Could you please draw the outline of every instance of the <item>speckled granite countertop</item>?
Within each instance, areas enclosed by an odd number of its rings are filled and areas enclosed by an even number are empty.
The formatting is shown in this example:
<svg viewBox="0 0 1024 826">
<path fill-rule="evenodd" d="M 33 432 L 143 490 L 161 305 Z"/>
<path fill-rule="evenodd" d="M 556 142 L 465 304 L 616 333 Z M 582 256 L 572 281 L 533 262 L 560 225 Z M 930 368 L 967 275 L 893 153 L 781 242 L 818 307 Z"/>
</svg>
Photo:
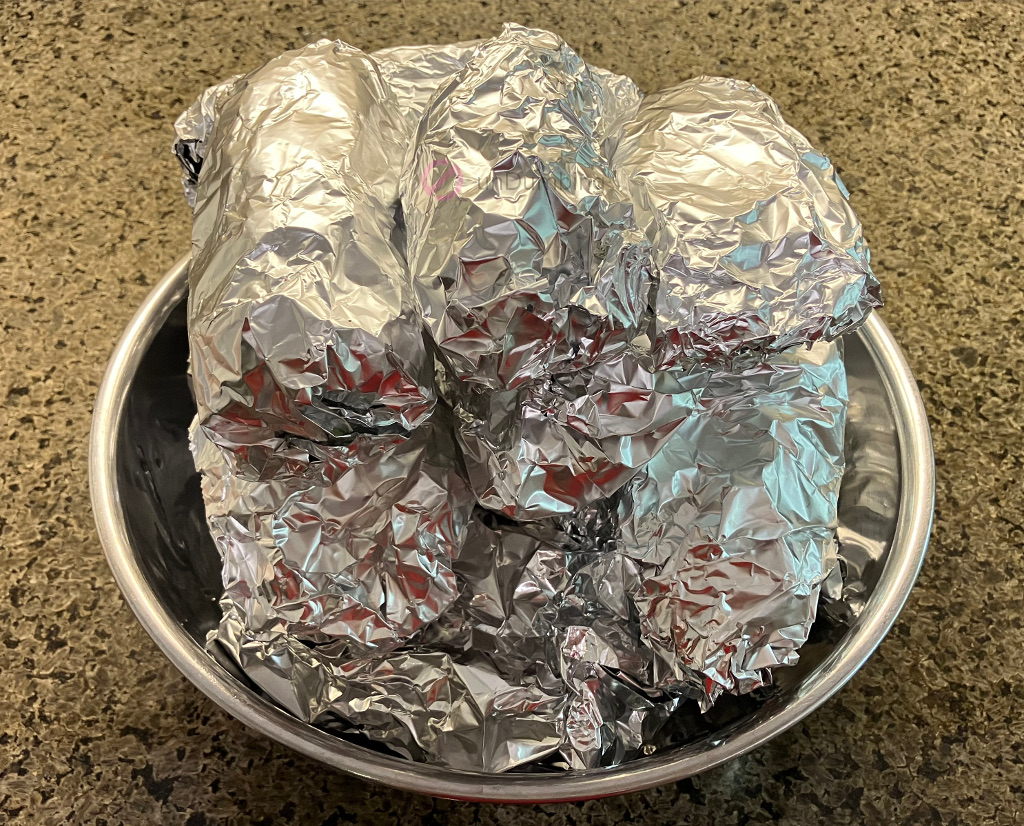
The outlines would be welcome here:
<svg viewBox="0 0 1024 826">
<path fill-rule="evenodd" d="M 535 2 L 425 2 L 97 0 L 6 0 L 0 7 L 0 546 L 6 572 L 0 593 L 0 823 L 248 823 L 757 824 L 1024 823 L 1024 487 L 1024 399 L 1024 207 L 1024 7 L 1009 3 L 803 3 Z M 325 33 L 368 49 L 399 43 L 441 42 L 489 35 L 506 19 L 557 30 L 593 62 L 632 75 L 647 91 L 699 73 L 728 74 L 753 80 L 776 98 L 788 118 L 838 163 L 862 217 L 886 293 L 885 317 L 909 355 L 930 412 L 938 464 L 937 512 L 932 549 L 915 593 L 887 641 L 845 690 L 804 723 L 747 757 L 675 786 L 605 801 L 520 808 L 447 803 L 379 788 L 333 773 L 248 731 L 202 696 L 166 661 L 126 608 L 102 557 L 87 500 L 86 455 L 91 405 L 108 353 L 148 289 L 188 246 L 189 218 L 169 149 L 172 120 L 204 86 Z"/>
</svg>

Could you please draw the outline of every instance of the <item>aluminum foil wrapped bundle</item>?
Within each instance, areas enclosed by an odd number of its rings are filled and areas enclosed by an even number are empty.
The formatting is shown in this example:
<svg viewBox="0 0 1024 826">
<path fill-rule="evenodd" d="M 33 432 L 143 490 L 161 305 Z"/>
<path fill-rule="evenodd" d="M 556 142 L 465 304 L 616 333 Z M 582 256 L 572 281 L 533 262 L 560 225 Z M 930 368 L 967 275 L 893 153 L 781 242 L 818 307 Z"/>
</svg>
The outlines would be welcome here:
<svg viewBox="0 0 1024 826">
<path fill-rule="evenodd" d="M 429 330 L 456 377 L 494 389 L 510 389 L 611 358 L 624 349 L 647 320 L 650 283 L 650 248 L 635 222 L 629 196 L 614 183 L 605 143 L 639 98 L 633 83 L 594 72 L 559 38 L 548 32 L 507 25 L 499 36 L 481 45 L 467 64 L 431 101 L 421 122 L 411 164 L 403 179 L 403 202 L 408 228 L 408 257 Z M 609 87 L 622 98 L 609 97 Z"/>
<path fill-rule="evenodd" d="M 741 372 L 716 371 L 704 392 L 698 413 L 677 429 L 661 451 L 623 491 L 620 518 L 620 551 L 642 564 L 644 582 L 636 597 L 646 643 L 656 652 L 653 682 L 663 686 L 678 684 L 699 689 L 706 709 L 724 692 L 745 693 L 770 682 L 771 668 L 794 663 L 815 619 L 820 590 L 841 588 L 836 541 L 838 493 L 844 467 L 843 438 L 848 400 L 845 370 L 838 344 L 822 343 L 781 354 Z"/>
<path fill-rule="evenodd" d="M 449 382 L 445 391 L 454 399 L 459 423 L 458 434 L 471 484 L 481 505 L 515 519 L 528 520 L 572 513 L 590 502 L 611 496 L 641 468 L 692 412 L 708 377 L 701 371 L 652 372 L 649 355 L 633 346 L 607 361 L 581 371 L 557 376 L 513 390 L 478 389 L 469 383 Z"/>
<path fill-rule="evenodd" d="M 392 242 L 399 172 L 406 146 L 406 124 L 374 61 L 346 44 L 322 41 L 271 60 L 262 68 L 207 95 L 178 122 L 178 155 L 203 156 L 196 182 L 189 312 L 192 369 L 200 418 L 213 413 L 240 421 L 261 421 L 282 431 L 320 441 L 380 427 L 412 428 L 428 416 L 434 404 L 433 365 L 423 340 L 421 319 L 404 257 Z"/>
<path fill-rule="evenodd" d="M 639 219 L 650 236 L 660 277 L 655 308 L 654 351 L 658 367 L 671 367 L 690 360 L 714 361 L 752 352 L 761 357 L 803 343 L 832 339 L 855 328 L 880 301 L 880 287 L 869 266 L 870 254 L 846 190 L 831 163 L 784 121 L 775 103 L 749 83 L 731 79 L 700 77 L 645 98 L 635 117 L 625 127 L 614 161 L 620 179 L 633 195 Z"/>
<path fill-rule="evenodd" d="M 614 765 L 657 748 L 682 704 L 696 697 L 705 709 L 723 692 L 743 693 L 768 682 L 772 666 L 792 663 L 814 617 L 818 592 L 835 572 L 835 502 L 841 470 L 846 381 L 837 346 L 819 343 L 813 350 L 789 352 L 743 374 L 716 373 L 709 399 L 624 492 L 567 517 L 521 524 L 479 511 L 468 528 L 463 552 L 453 563 L 462 590 L 458 599 L 410 645 L 384 658 L 340 659 L 326 646 L 308 647 L 288 635 L 247 632 L 236 603 L 229 603 L 218 637 L 259 684 L 302 719 L 341 731 L 355 731 L 412 758 L 467 769 L 503 771 L 542 762 L 548 767 L 577 768 Z M 694 456 L 708 467 L 698 471 Z"/>
<path fill-rule="evenodd" d="M 346 656 L 386 651 L 407 640 L 440 615 L 459 593 L 452 565 L 465 539 L 473 501 L 457 469 L 451 422 L 439 412 L 424 425 L 408 433 L 379 436 L 359 435 L 339 445 L 322 445 L 302 439 L 276 436 L 267 428 L 242 427 L 219 417 L 193 428 L 192 437 L 197 468 L 202 472 L 207 518 L 221 555 L 225 597 L 238 605 L 253 631 L 291 637 L 313 643 L 331 643 Z"/>
<path fill-rule="evenodd" d="M 442 764 L 453 768 L 497 772 L 528 764 L 556 751 L 560 741 L 558 727 L 565 698 L 547 691 L 534 680 L 513 681 L 496 671 L 484 657 L 470 653 L 458 658 L 447 652 L 413 647 L 395 652 L 386 658 L 343 659 L 321 646 L 311 647 L 288 635 L 251 631 L 237 604 L 223 600 L 224 616 L 216 633 L 218 641 L 252 679 L 277 702 L 300 719 L 340 733 L 357 733 L 413 760 Z"/>
<path fill-rule="evenodd" d="M 357 733 L 409 758 L 469 770 L 502 772 L 542 762 L 550 768 L 579 768 L 612 765 L 641 754 L 678 707 L 682 696 L 646 690 L 619 669 L 645 670 L 637 614 L 626 594 L 639 584 L 634 561 L 612 551 L 583 551 L 554 526 L 546 526 L 544 539 L 482 517 L 472 523 L 466 567 L 457 562 L 466 587 L 459 601 L 416 644 L 382 657 L 342 658 L 329 646 L 311 646 L 272 629 L 252 629 L 243 606 L 226 595 L 217 640 L 275 700 L 301 719 L 340 733 Z"/>
<path fill-rule="evenodd" d="M 193 374 L 199 411 L 192 438 L 198 468 L 203 472 L 208 521 L 222 553 L 227 596 L 237 601 L 253 628 L 335 646 L 340 652 L 387 649 L 410 637 L 439 614 L 458 593 L 450 563 L 460 548 L 472 500 L 458 472 L 450 418 L 430 418 L 434 409 L 433 366 L 403 254 L 394 245 L 393 207 L 409 130 L 374 61 L 346 44 L 323 41 L 274 59 L 255 73 L 214 86 L 178 121 L 176 149 L 195 193 L 194 256 L 190 276 L 189 324 Z"/>
<path fill-rule="evenodd" d="M 265 693 L 301 719 L 340 734 L 367 738 L 411 759 L 477 771 L 576 769 L 615 765 L 677 741 L 687 710 L 767 684 L 773 667 L 794 663 L 814 618 L 819 593 L 836 587 L 836 503 L 842 470 L 846 388 L 840 348 L 822 341 L 854 326 L 878 299 L 860 230 L 831 168 L 752 86 L 700 78 L 640 104 L 633 81 L 588 66 L 555 35 L 511 25 L 489 42 L 383 50 L 370 57 L 345 44 L 322 41 L 210 89 L 178 120 L 176 149 L 196 208 L 189 322 L 199 414 L 191 435 L 211 528 L 224 562 L 223 620 L 211 636 Z"/>
<path fill-rule="evenodd" d="M 616 185 L 607 160 L 619 126 L 635 110 L 640 96 L 631 80 L 589 67 L 552 33 L 507 25 L 500 36 L 481 45 L 462 71 L 441 88 L 424 115 L 402 191 L 409 230 L 409 257 L 431 332 L 452 377 L 452 400 L 459 412 L 459 435 L 479 503 L 517 518 L 534 519 L 571 511 L 618 489 L 692 408 L 694 394 L 689 386 L 661 397 L 643 357 L 627 352 L 627 346 L 646 320 L 650 270 L 648 245 L 635 224 L 629 199 Z"/>
</svg>

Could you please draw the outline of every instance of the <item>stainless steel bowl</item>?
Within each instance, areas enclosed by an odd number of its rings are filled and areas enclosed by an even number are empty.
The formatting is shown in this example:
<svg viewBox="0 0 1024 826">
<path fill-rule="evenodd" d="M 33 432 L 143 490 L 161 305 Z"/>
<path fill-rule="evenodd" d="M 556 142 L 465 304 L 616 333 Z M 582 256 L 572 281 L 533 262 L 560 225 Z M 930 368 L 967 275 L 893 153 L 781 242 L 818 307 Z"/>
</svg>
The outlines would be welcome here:
<svg viewBox="0 0 1024 826">
<path fill-rule="evenodd" d="M 634 791 L 685 778 L 756 748 L 814 711 L 854 675 L 888 632 L 909 594 L 926 552 L 934 501 L 933 454 L 922 399 L 900 349 L 877 313 L 846 346 L 851 402 L 847 441 L 848 466 L 840 501 L 841 538 L 847 563 L 862 583 L 860 616 L 848 624 L 830 624 L 803 648 L 799 665 L 776 671 L 776 689 L 764 700 L 724 698 L 708 721 L 707 732 L 686 745 L 614 768 L 567 773 L 486 775 L 414 763 L 374 751 L 306 725 L 271 703 L 229 661 L 219 662 L 204 650 L 205 635 L 219 620 L 220 566 L 215 547 L 206 531 L 198 479 L 187 446 L 187 427 L 195 411 L 186 380 L 187 348 L 184 304 L 187 287 L 187 259 L 181 260 L 166 274 L 138 311 L 113 354 L 97 398 L 90 442 L 90 485 L 98 531 L 112 571 L 131 608 L 166 655 L 206 695 L 245 724 L 306 755 L 360 777 L 411 790 L 450 798 L 512 802 L 543 802 L 601 797 Z"/>
</svg>

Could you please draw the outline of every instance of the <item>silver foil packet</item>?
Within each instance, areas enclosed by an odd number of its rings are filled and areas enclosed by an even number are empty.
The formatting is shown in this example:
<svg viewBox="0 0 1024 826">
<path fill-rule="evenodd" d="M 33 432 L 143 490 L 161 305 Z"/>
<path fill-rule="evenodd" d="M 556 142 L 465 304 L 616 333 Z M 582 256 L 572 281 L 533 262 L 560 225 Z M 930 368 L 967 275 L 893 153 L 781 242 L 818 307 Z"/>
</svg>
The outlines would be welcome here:
<svg viewBox="0 0 1024 826">
<path fill-rule="evenodd" d="M 481 45 L 462 71 L 440 89 L 422 117 L 409 169 L 403 177 L 402 196 L 408 231 L 408 257 L 427 325 L 441 353 L 458 379 L 496 389 L 513 389 L 560 372 L 569 372 L 615 356 L 640 332 L 647 318 L 651 280 L 650 249 L 633 216 L 632 203 L 613 179 L 606 142 L 640 97 L 631 82 L 605 73 L 595 74 L 561 39 L 547 32 L 507 24 L 499 36 Z"/>
<path fill-rule="evenodd" d="M 698 413 L 685 422 L 623 492 L 619 523 L 621 551 L 643 566 L 643 583 L 635 601 L 642 617 L 644 640 L 656 653 L 653 681 L 660 686 L 683 684 L 700 690 L 702 706 L 707 708 L 724 692 L 746 693 L 770 682 L 771 668 L 794 663 L 815 619 L 821 588 L 834 598 L 842 583 L 837 561 L 837 502 L 844 466 L 843 440 L 848 402 L 846 376 L 839 344 L 820 342 L 809 349 L 797 348 L 740 372 L 716 371 L 704 392 Z"/>
<path fill-rule="evenodd" d="M 618 489 L 692 408 L 694 394 L 689 386 L 660 394 L 643 358 L 624 349 L 646 320 L 650 272 L 647 244 L 632 220 L 629 200 L 616 187 L 607 161 L 621 125 L 635 110 L 640 97 L 632 81 L 588 66 L 558 38 L 547 32 L 507 25 L 499 37 L 480 44 L 459 73 L 445 82 L 426 110 L 403 186 L 411 262 L 428 323 L 448 372 L 470 479 L 481 505 L 523 520 L 569 512 Z"/>
<path fill-rule="evenodd" d="M 705 710 L 724 692 L 744 693 L 770 682 L 772 667 L 793 663 L 815 617 L 819 590 L 835 585 L 835 517 L 845 418 L 845 375 L 838 346 L 824 343 L 778 356 L 741 374 L 716 373 L 707 399 L 648 467 L 620 494 L 567 517 L 521 524 L 478 510 L 467 529 L 463 552 L 452 563 L 460 584 L 459 597 L 409 645 L 385 657 L 348 659 L 333 654 L 330 646 L 306 646 L 291 635 L 250 629 L 238 602 L 227 599 L 218 640 L 262 688 L 303 720 L 345 733 L 362 735 L 412 759 L 497 773 L 542 762 L 549 768 L 582 768 L 614 765 L 657 750 L 681 705 L 696 699 Z"/>
<path fill-rule="evenodd" d="M 377 659 L 350 659 L 338 657 L 320 647 L 310 647 L 287 635 L 252 632 L 235 602 L 223 600 L 224 616 L 216 633 L 218 641 L 240 665 L 247 675 L 279 704 L 300 719 L 341 734 L 358 735 L 411 759 L 460 769 L 498 772 L 522 767 L 556 752 L 562 740 L 560 730 L 565 698 L 542 687 L 536 679 L 513 679 L 498 672 L 483 655 L 468 653 L 458 658 L 445 650 L 411 647 Z"/>
<path fill-rule="evenodd" d="M 289 635 L 252 629 L 240 604 L 226 597 L 217 640 L 259 686 L 300 719 L 340 733 L 365 737 L 409 758 L 460 769 L 496 772 L 524 768 L 542 761 L 550 768 L 581 768 L 615 764 L 642 754 L 682 701 L 682 696 L 646 690 L 618 669 L 644 669 L 637 614 L 623 588 L 637 586 L 635 562 L 617 553 L 567 550 L 557 542 L 558 531 L 552 528 L 545 539 L 476 519 L 467 546 L 476 549 L 459 567 L 465 585 L 460 601 L 427 631 L 422 641 L 382 658 L 340 658 L 326 646 L 308 646 Z"/>
<path fill-rule="evenodd" d="M 201 472 L 207 519 L 221 555 L 225 598 L 235 602 L 253 632 L 288 636 L 310 643 L 330 643 L 339 656 L 361 656 L 394 648 L 437 618 L 459 594 L 452 565 L 464 542 L 474 501 L 458 471 L 450 416 L 439 410 L 429 421 L 407 434 L 359 435 L 338 445 L 324 445 L 297 438 L 276 436 L 269 428 L 242 427 L 218 416 L 194 425 L 191 436 L 196 465 Z"/>
<path fill-rule="evenodd" d="M 699 77 L 645 98 L 635 117 L 626 125 L 613 162 L 622 183 L 632 194 L 639 219 L 651 238 L 660 279 L 655 304 L 653 350 L 658 367 L 672 367 L 692 360 L 715 361 L 753 352 L 758 357 L 822 339 L 829 340 L 856 327 L 882 301 L 860 225 L 833 165 L 783 119 L 775 103 L 751 84 L 734 79 Z"/>
<path fill-rule="evenodd" d="M 205 96 L 177 123 L 179 158 L 186 147 L 198 157 L 196 137 L 204 134 L 201 171 L 196 177 L 189 307 L 191 365 L 200 418 L 213 413 L 240 421 L 261 421 L 287 433 L 321 441 L 381 427 L 412 428 L 428 416 L 434 404 L 433 365 L 422 336 L 422 324 L 403 254 L 392 243 L 399 174 L 406 146 L 406 124 L 375 62 L 346 44 L 322 41 L 270 60 L 264 67 Z"/>
</svg>

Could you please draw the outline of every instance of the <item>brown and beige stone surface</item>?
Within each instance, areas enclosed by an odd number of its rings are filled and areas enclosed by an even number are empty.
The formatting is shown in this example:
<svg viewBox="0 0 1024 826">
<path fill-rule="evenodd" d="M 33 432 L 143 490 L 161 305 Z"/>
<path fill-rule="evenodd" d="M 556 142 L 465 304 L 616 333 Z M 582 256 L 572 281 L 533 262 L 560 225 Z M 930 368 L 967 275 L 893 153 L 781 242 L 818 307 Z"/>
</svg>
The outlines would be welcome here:
<svg viewBox="0 0 1024 826">
<path fill-rule="evenodd" d="M 1024 8 L 1020 3 L 922 2 L 512 2 L 288 0 L 3 0 L 0 17 L 0 565 L 0 823 L 587 824 L 1024 824 L 1024 437 L 1024 106 Z M 107 355 L 147 290 L 188 245 L 189 218 L 169 149 L 172 120 L 204 86 L 324 34 L 365 47 L 485 37 L 507 19 L 558 30 L 592 62 L 632 75 L 646 91 L 704 72 L 750 78 L 776 98 L 788 119 L 837 161 L 863 219 L 887 297 L 886 316 L 919 378 L 933 428 L 939 474 L 933 545 L 917 588 L 889 638 L 845 690 L 802 724 L 748 756 L 692 780 L 615 800 L 521 808 L 444 802 L 379 788 L 331 772 L 248 731 L 200 694 L 165 660 L 125 606 L 102 557 L 90 513 L 86 475 L 87 437 L 92 403 Z"/>
</svg>

